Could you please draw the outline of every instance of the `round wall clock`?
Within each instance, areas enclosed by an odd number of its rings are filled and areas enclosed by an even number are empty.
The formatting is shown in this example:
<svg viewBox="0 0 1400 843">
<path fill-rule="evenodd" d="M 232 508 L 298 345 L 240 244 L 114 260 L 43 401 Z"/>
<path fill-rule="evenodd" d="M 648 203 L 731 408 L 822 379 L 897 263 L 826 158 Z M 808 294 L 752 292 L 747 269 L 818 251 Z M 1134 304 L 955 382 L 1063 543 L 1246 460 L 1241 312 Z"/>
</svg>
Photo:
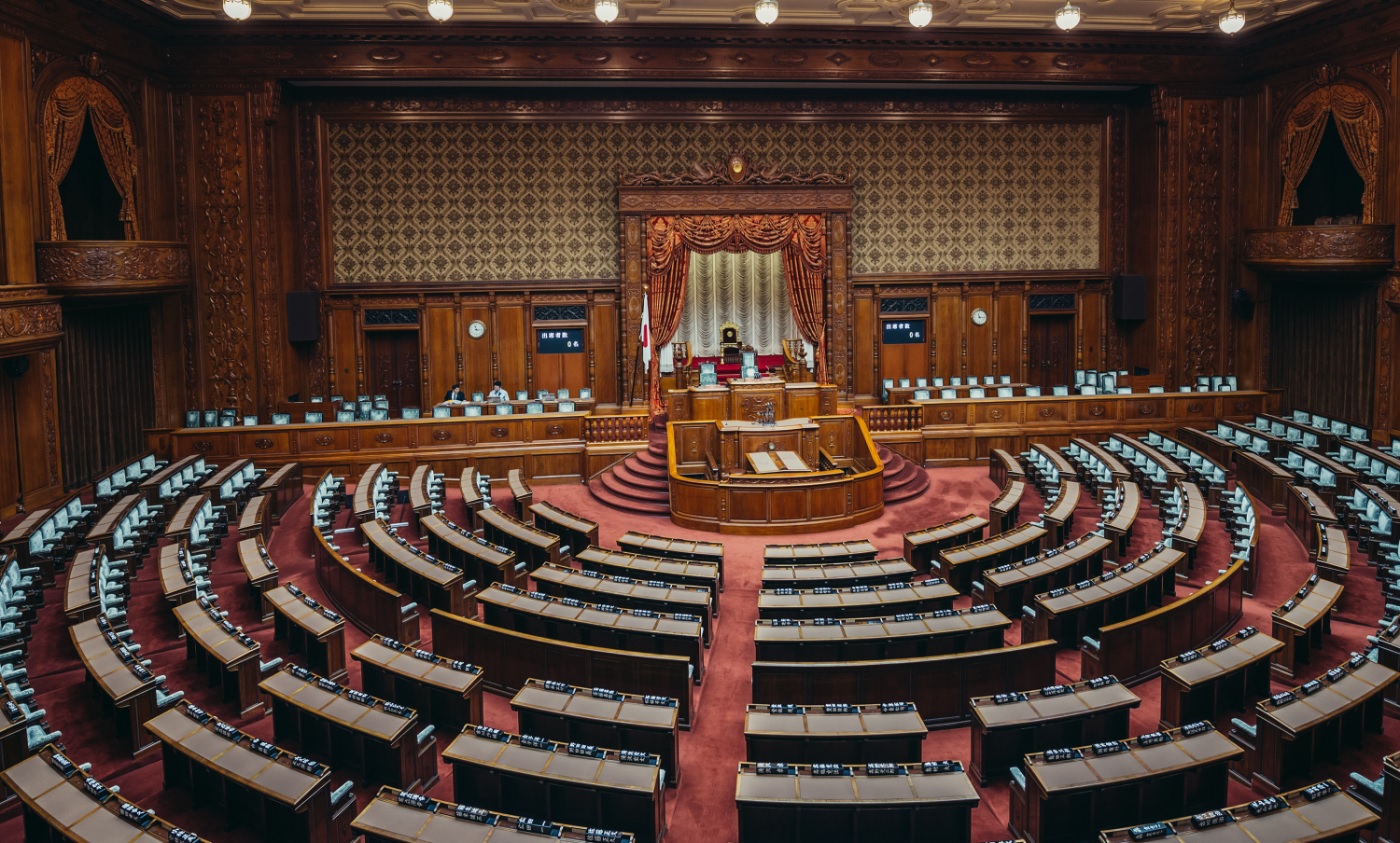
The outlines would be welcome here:
<svg viewBox="0 0 1400 843">
<path fill-rule="evenodd" d="M 486 324 L 480 320 L 473 320 L 468 327 L 468 333 L 471 338 L 475 339 L 479 339 L 485 335 L 486 331 Z"/>
<path fill-rule="evenodd" d="M 971 319 L 974 324 L 980 326 L 985 325 L 988 319 L 988 315 L 986 311 L 980 308 L 976 308 L 971 314 Z"/>
</svg>

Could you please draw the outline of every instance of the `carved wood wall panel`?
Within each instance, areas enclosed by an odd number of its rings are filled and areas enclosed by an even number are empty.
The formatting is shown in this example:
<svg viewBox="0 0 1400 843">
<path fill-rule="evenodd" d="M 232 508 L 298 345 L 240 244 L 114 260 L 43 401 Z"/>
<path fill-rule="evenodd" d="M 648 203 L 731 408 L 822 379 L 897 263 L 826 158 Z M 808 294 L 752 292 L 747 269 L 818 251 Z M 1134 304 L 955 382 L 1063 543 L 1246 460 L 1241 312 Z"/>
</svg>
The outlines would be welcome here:
<svg viewBox="0 0 1400 843">
<path fill-rule="evenodd" d="M 187 244 L 126 241 L 48 241 L 36 243 L 36 262 L 38 281 L 52 290 L 68 295 L 99 295 L 144 294 L 179 291 L 189 283 L 191 270 Z"/>
<path fill-rule="evenodd" d="M 252 204 L 250 178 L 250 119 L 247 96 L 235 94 L 197 94 L 192 96 L 193 172 L 191 204 L 197 257 L 196 266 L 198 329 L 203 367 L 199 406 L 230 406 L 246 409 L 257 407 L 250 252 Z"/>
</svg>

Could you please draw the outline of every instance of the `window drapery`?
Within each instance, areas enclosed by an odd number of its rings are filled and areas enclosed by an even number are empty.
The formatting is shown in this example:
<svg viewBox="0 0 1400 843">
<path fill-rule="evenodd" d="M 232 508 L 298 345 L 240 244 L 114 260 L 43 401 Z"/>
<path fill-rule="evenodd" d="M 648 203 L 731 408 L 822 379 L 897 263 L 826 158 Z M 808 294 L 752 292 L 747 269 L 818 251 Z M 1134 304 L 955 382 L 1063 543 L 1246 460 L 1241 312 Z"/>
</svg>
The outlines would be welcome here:
<svg viewBox="0 0 1400 843">
<path fill-rule="evenodd" d="M 783 277 L 781 255 L 776 252 L 767 254 L 745 251 L 705 253 L 691 252 L 686 294 L 676 341 L 688 341 L 693 355 L 699 357 L 718 356 L 721 352 L 719 344 L 721 325 L 728 320 L 740 325 L 740 338 L 760 355 L 782 355 L 782 340 L 796 336 L 797 330 Z"/>
<path fill-rule="evenodd" d="M 816 348 L 817 381 L 826 381 L 824 303 L 824 283 L 826 264 L 825 218 L 819 214 L 792 215 L 688 216 L 656 216 L 648 219 L 647 244 L 651 338 L 655 348 L 663 347 L 672 340 L 679 326 L 685 298 L 689 266 L 689 252 L 781 252 L 788 296 L 799 333 Z M 653 415 L 661 412 L 659 355 L 653 354 L 648 374 L 650 408 Z"/>
<path fill-rule="evenodd" d="M 130 118 L 113 93 L 96 80 L 84 77 L 74 77 L 59 83 L 44 104 L 43 125 L 45 140 L 45 165 L 50 239 L 63 240 L 67 238 L 60 186 L 73 162 L 86 118 L 91 116 L 94 135 L 109 175 L 122 201 L 120 216 L 128 239 L 140 239 L 135 186 L 138 168 L 136 148 Z"/>
<path fill-rule="evenodd" d="M 1380 116 L 1376 107 L 1362 91 L 1351 86 L 1338 84 L 1318 89 L 1300 101 L 1287 118 L 1281 143 L 1281 164 L 1283 175 L 1283 199 L 1276 224 L 1283 226 L 1291 225 L 1298 203 L 1297 190 L 1317 153 L 1329 114 L 1335 120 L 1339 135 L 1350 160 L 1363 180 L 1362 223 L 1374 223 L 1375 188 L 1380 138 Z"/>
</svg>

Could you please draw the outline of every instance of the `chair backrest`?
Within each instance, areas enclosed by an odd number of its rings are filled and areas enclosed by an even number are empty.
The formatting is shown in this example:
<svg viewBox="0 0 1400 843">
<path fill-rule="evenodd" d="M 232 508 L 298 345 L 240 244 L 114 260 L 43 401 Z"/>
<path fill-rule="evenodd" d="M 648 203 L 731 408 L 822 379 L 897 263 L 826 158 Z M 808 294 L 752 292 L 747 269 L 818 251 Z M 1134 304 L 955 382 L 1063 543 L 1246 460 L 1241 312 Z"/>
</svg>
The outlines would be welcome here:
<svg viewBox="0 0 1400 843">
<path fill-rule="evenodd" d="M 304 423 L 311 424 L 318 424 L 323 423 L 324 415 L 322 411 L 309 411 L 304 414 Z"/>
<path fill-rule="evenodd" d="M 557 391 L 557 397 L 560 399 L 567 399 L 571 397 L 571 392 L 569 388 L 559 388 Z"/>
<path fill-rule="evenodd" d="M 949 379 L 950 386 L 956 387 L 962 385 L 962 378 L 959 376 L 954 376 Z"/>
<path fill-rule="evenodd" d="M 999 379 L 999 383 L 1004 384 L 1011 384 L 1011 375 L 1001 375 Z"/>
<path fill-rule="evenodd" d="M 404 407 L 401 411 L 401 418 L 406 419 L 417 419 L 421 418 L 421 410 L 417 407 Z"/>
<path fill-rule="evenodd" d="M 1040 386 L 1029 386 L 1025 388 L 1025 397 L 1040 397 L 1042 393 Z"/>
<path fill-rule="evenodd" d="M 244 415 L 242 418 L 242 426 L 257 426 L 259 422 L 257 415 Z"/>
<path fill-rule="evenodd" d="M 336 418 L 337 422 L 352 422 L 356 420 L 356 413 L 352 410 L 339 410 L 336 414 Z"/>
<path fill-rule="evenodd" d="M 528 391 L 524 390 L 517 390 L 515 394 L 515 400 L 520 401 L 525 401 L 529 400 Z"/>
<path fill-rule="evenodd" d="M 915 379 L 915 387 L 928 387 L 928 379 L 923 377 Z"/>
<path fill-rule="evenodd" d="M 465 406 L 464 411 L 464 415 L 469 416 L 482 416 L 482 405 L 478 404 L 470 404 Z"/>
<path fill-rule="evenodd" d="M 886 378 L 882 380 L 882 384 L 883 388 L 887 389 L 894 388 L 895 384 L 895 380 L 892 378 Z"/>
<path fill-rule="evenodd" d="M 343 394 L 334 394 L 330 396 L 330 401 L 333 403 L 342 403 L 345 399 Z"/>
<path fill-rule="evenodd" d="M 983 385 L 992 385 L 996 382 L 994 376 L 986 375 L 988 376 L 983 376 L 982 381 Z"/>
<path fill-rule="evenodd" d="M 288 413 L 274 413 L 272 416 L 272 425 L 288 425 L 291 421 L 291 415 Z"/>
<path fill-rule="evenodd" d="M 196 428 L 201 426 L 201 415 L 199 410 L 187 410 L 184 415 L 184 426 L 188 428 Z"/>
<path fill-rule="evenodd" d="M 985 389 L 981 387 L 974 387 L 969 390 L 969 398 L 975 398 L 973 399 L 984 398 L 986 395 Z"/>
<path fill-rule="evenodd" d="M 385 421 L 389 420 L 389 411 L 387 407 L 376 407 L 370 410 L 370 420 L 375 421 Z"/>
<path fill-rule="evenodd" d="M 997 397 L 1013 397 L 1014 388 L 1007 386 L 1001 386 L 997 388 Z"/>
<path fill-rule="evenodd" d="M 544 412 L 544 407 L 542 403 L 538 401 L 532 401 L 526 404 L 526 414 L 540 414 Z"/>
<path fill-rule="evenodd" d="M 435 406 L 432 410 L 432 418 L 447 418 L 451 416 L 451 408 L 446 406 Z"/>
<path fill-rule="evenodd" d="M 907 388 L 911 386 L 911 380 L 908 378 L 901 378 L 898 383 L 900 388 Z"/>
<path fill-rule="evenodd" d="M 1165 393 L 1165 386 L 1156 385 L 1154 386 L 1149 386 L 1149 393 Z"/>
<path fill-rule="evenodd" d="M 915 388 L 913 395 L 913 400 L 928 400 L 930 396 L 930 392 L 927 388 L 921 389 Z"/>
<path fill-rule="evenodd" d="M 932 386 L 940 388 L 944 386 L 944 379 L 940 377 L 936 377 L 932 379 Z"/>
<path fill-rule="evenodd" d="M 571 400 L 561 400 L 558 405 L 558 412 L 575 412 L 575 402 Z"/>
<path fill-rule="evenodd" d="M 945 400 L 950 399 L 957 399 L 957 390 L 952 388 L 944 388 L 940 390 L 940 398 Z"/>
<path fill-rule="evenodd" d="M 1069 389 L 1068 385 L 1057 385 L 1052 387 L 1052 395 L 1057 396 L 1067 396 L 1069 393 Z"/>
<path fill-rule="evenodd" d="M 310 397 L 309 402 L 312 403 L 322 403 L 325 401 L 323 396 L 316 395 Z"/>
<path fill-rule="evenodd" d="M 495 405 L 495 415 L 505 415 L 512 414 L 514 411 L 513 405 L 506 403 L 500 403 Z"/>
<path fill-rule="evenodd" d="M 586 400 L 591 399 L 592 393 L 591 388 L 585 388 L 580 388 L 578 392 L 578 398 L 581 400 Z"/>
<path fill-rule="evenodd" d="M 1097 386 L 1086 384 L 1080 387 L 1080 395 L 1094 395 L 1098 394 Z"/>
<path fill-rule="evenodd" d="M 485 396 L 484 392 L 479 391 L 475 391 L 471 393 L 471 400 L 474 402 L 479 403 L 485 400 Z"/>
</svg>

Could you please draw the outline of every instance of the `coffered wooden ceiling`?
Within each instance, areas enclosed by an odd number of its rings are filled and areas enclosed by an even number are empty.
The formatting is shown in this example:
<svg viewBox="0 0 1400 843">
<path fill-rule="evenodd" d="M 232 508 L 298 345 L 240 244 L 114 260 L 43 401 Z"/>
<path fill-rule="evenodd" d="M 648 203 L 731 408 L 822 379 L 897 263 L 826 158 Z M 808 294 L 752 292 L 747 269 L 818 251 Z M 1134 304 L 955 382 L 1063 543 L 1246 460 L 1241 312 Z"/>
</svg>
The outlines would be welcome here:
<svg viewBox="0 0 1400 843">
<path fill-rule="evenodd" d="M 1231 0 L 1072 0 L 1082 10 L 1083 20 L 1075 31 L 1116 32 L 1210 32 L 1225 38 L 1216 27 L 1220 14 L 1227 9 Z M 933 37 L 952 28 L 963 32 L 1005 30 L 1055 31 L 1055 13 L 1065 0 L 929 0 L 934 10 L 933 22 L 924 30 Z M 426 10 L 427 0 L 253 0 L 253 21 L 358 22 L 380 21 L 431 22 Z M 916 0 L 780 0 L 780 16 L 772 31 L 791 25 L 829 27 L 899 27 L 911 31 L 906 9 Z M 563 23 L 568 22 L 600 26 L 592 17 L 593 0 L 455 0 L 456 14 L 443 28 L 463 30 L 473 24 Z M 617 24 L 684 25 L 756 24 L 753 3 L 742 0 L 621 0 Z M 1236 0 L 1236 8 L 1248 17 L 1242 37 L 1261 25 L 1334 0 Z M 227 20 L 221 10 L 221 0 L 142 0 L 146 4 L 181 20 Z"/>
</svg>

